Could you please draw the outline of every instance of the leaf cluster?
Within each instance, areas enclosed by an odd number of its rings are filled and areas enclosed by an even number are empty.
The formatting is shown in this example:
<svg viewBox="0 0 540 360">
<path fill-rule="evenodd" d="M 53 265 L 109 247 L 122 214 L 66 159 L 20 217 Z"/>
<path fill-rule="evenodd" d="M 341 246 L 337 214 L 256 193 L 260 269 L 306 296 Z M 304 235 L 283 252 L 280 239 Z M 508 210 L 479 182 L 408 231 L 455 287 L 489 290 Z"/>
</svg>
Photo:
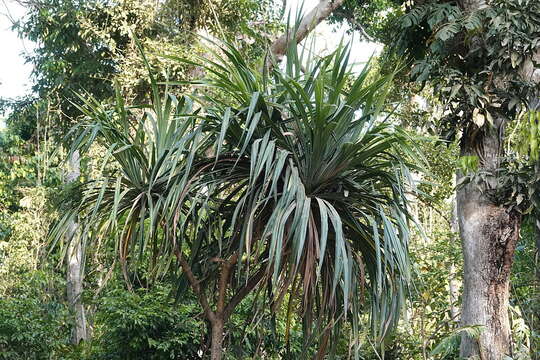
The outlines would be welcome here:
<svg viewBox="0 0 540 360">
<path fill-rule="evenodd" d="M 162 274 L 175 267 L 172 256 L 186 258 L 205 289 L 211 292 L 217 285 L 219 264 L 226 259 L 239 258 L 231 282 L 233 291 L 240 291 L 247 282 L 256 281 L 258 292 L 268 294 L 262 303 L 276 310 L 285 298 L 299 302 L 307 334 L 331 331 L 330 347 L 336 343 L 341 323 L 350 319 L 356 332 L 364 290 L 369 288 L 373 329 L 375 336 L 382 339 L 396 324 L 409 284 L 407 193 L 412 183 L 407 164 L 398 154 L 407 153 L 416 158 L 407 134 L 379 117 L 391 75 L 366 83 L 368 68 L 355 76 L 348 70 L 349 47 L 343 46 L 327 57 L 305 61 L 292 45 L 283 68 L 275 66 L 268 72 L 251 67 L 234 45 L 220 45 L 221 60 L 200 59 L 196 65 L 203 67 L 210 76 L 190 83 L 226 93 L 226 101 L 205 91 L 194 97 L 196 105 L 187 96 L 179 99 L 167 93 L 162 97 L 152 75 L 153 104 L 140 109 L 127 107 L 118 91 L 114 108 L 104 106 L 91 97 L 81 97 L 81 110 L 92 122 L 77 129 L 73 149 L 85 149 L 95 140 L 105 147 L 104 163 L 114 163 L 116 171 L 105 171 L 99 180 L 81 184 L 82 200 L 63 215 L 52 233 L 53 238 L 60 240 L 67 222 L 82 214 L 82 237 L 74 241 L 113 240 L 127 279 L 127 266 L 149 261 L 152 274 Z"/>
<path fill-rule="evenodd" d="M 479 127 L 490 124 L 497 113 L 512 115 L 520 103 L 528 103 L 531 97 L 538 93 L 538 85 L 530 79 L 521 79 L 521 71 L 527 61 L 535 68 L 534 59 L 540 38 L 540 23 L 538 1 L 514 0 L 512 1 L 493 1 L 481 8 L 471 11 L 465 10 L 453 2 L 429 2 L 421 4 L 413 4 L 402 18 L 400 27 L 401 35 L 395 47 L 397 51 L 404 54 L 415 62 L 410 76 L 417 81 L 424 83 L 428 80 L 434 84 L 434 93 L 444 100 L 449 112 L 442 133 L 447 138 L 452 139 L 457 130 L 472 122 Z"/>
</svg>

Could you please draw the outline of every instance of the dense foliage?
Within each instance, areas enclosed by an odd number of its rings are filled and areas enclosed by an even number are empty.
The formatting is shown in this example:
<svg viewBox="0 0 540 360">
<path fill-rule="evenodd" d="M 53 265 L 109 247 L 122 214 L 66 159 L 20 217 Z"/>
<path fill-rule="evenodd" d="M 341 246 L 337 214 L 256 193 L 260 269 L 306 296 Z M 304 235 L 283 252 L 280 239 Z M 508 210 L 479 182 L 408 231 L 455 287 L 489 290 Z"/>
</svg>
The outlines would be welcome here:
<svg viewBox="0 0 540 360">
<path fill-rule="evenodd" d="M 28 13 L 14 26 L 21 36 L 37 44 L 26 60 L 34 66 L 32 94 L 18 99 L 0 99 L 7 128 L 0 130 L 0 359 L 204 359 L 213 354 L 217 337 L 222 359 L 458 359 L 462 335 L 479 340 L 484 326 L 460 324 L 463 267 L 455 192 L 466 183 L 480 184 L 495 176 L 488 198 L 523 217 L 510 283 L 511 359 L 540 359 L 540 311 L 538 253 L 540 246 L 540 114 L 537 110 L 538 82 L 530 74 L 540 42 L 540 2 L 533 0 L 493 0 L 471 12 L 459 1 L 346 0 L 330 17 L 330 23 L 348 23 L 357 36 L 386 44 L 384 52 L 363 69 L 350 63 L 351 48 L 343 43 L 328 53 L 315 55 L 308 45 L 291 43 L 283 63 L 271 63 L 267 50 L 280 31 L 296 31 L 283 18 L 286 1 L 104 0 L 24 0 Z M 82 300 L 90 337 L 74 345 L 76 314 L 66 295 L 68 248 L 79 241 L 84 248 Z M 507 127 L 501 139 L 505 154 L 494 174 L 482 170 L 482 158 L 459 150 L 461 142 L 503 118 Z M 80 151 L 80 177 L 66 185 L 67 160 Z M 70 224 L 79 224 L 74 237 L 70 239 Z M 465 177 L 456 185 L 455 172 Z"/>
</svg>

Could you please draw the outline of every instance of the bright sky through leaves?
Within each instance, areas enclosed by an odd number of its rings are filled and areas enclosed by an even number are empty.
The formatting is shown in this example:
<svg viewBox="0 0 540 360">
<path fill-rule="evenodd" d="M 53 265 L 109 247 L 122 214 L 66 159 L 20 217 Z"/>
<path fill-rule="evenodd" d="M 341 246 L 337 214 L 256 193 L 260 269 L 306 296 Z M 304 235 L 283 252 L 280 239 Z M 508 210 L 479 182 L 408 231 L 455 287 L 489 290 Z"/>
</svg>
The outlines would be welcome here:
<svg viewBox="0 0 540 360">
<path fill-rule="evenodd" d="M 23 7 L 11 0 L 2 0 L 0 4 L 0 38 L 3 48 L 3 53 L 0 57 L 0 98 L 15 98 L 27 94 L 30 90 L 30 76 L 32 69 L 31 65 L 25 64 L 23 54 L 32 49 L 32 44 L 19 38 L 16 32 L 11 30 L 12 22 L 21 18 L 25 11 Z M 332 26 L 325 22 L 317 26 L 315 48 L 318 54 L 334 50 L 342 38 L 346 41 L 350 40 L 351 36 L 345 33 L 346 26 Z M 362 42 L 353 38 L 352 57 L 352 63 L 361 63 L 367 61 L 373 53 L 381 49 L 377 44 Z M 305 0 L 303 8 L 304 15 L 316 6 L 319 0 Z M 302 1 L 298 0 L 290 0 L 287 5 L 293 17 Z"/>
<path fill-rule="evenodd" d="M 346 43 L 352 40 L 351 57 L 351 63 L 355 63 L 359 65 L 368 61 L 371 56 L 378 53 L 383 48 L 379 44 L 362 41 L 359 40 L 358 34 L 354 35 L 345 33 L 348 29 L 347 25 L 331 25 L 325 21 L 318 25 L 314 32 L 316 37 L 315 40 L 315 47 L 317 54 L 322 54 L 333 50 L 337 47 L 341 40 Z M 288 0 L 287 7 L 291 14 L 291 18 L 294 18 L 303 2 L 302 13 L 306 14 L 314 8 L 319 2 L 319 0 Z"/>
<path fill-rule="evenodd" d="M 32 44 L 19 38 L 16 32 L 11 30 L 12 22 L 18 20 L 25 12 L 24 8 L 15 2 L 7 0 L 2 0 L 0 3 L 0 43 L 2 44 L 3 50 L 0 60 L 0 98 L 15 98 L 27 94 L 30 89 L 30 83 L 29 79 L 32 69 L 31 65 L 25 63 L 21 53 L 32 50 Z"/>
</svg>

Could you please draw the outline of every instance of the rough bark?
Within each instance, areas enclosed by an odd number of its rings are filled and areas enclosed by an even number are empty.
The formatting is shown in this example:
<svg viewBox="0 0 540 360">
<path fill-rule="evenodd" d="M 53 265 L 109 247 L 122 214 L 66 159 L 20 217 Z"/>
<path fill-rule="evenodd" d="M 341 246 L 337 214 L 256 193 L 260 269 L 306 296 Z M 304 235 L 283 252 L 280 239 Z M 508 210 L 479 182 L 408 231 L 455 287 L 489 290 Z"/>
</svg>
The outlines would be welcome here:
<svg viewBox="0 0 540 360">
<path fill-rule="evenodd" d="M 458 321 L 459 311 L 458 305 L 459 293 L 459 284 L 456 278 L 456 270 L 454 262 L 451 262 L 449 266 L 448 272 L 449 292 L 450 314 L 452 321 Z M 459 233 L 458 219 L 457 214 L 457 200 L 453 197 L 452 204 L 452 214 L 450 224 L 450 229 L 452 233 L 452 240 L 458 240 L 454 235 Z"/>
<path fill-rule="evenodd" d="M 502 360 L 505 355 L 511 356 L 511 337 L 508 313 L 509 281 L 514 251 L 519 235 L 521 219 L 517 213 L 509 212 L 506 208 L 493 203 L 477 183 L 472 182 L 458 189 L 457 196 L 458 216 L 464 259 L 463 304 L 461 318 L 461 326 L 480 325 L 484 328 L 478 340 L 464 335 L 462 338 L 460 355 L 464 358 L 476 357 L 482 360 Z M 501 142 L 504 126 L 504 119 L 499 118 L 495 126 L 475 130 L 473 125 L 464 133 L 461 146 L 462 155 L 474 155 L 480 158 L 480 170 L 491 172 L 498 168 L 501 154 Z M 484 190 L 492 185 L 493 179 L 487 178 L 487 183 L 483 184 Z"/>
<path fill-rule="evenodd" d="M 523 80 L 527 82 L 535 83 L 536 84 L 540 83 L 540 67 L 535 64 L 540 64 L 540 49 L 538 49 L 533 55 L 530 59 L 526 59 L 523 63 L 519 70 L 520 75 Z M 533 107 L 538 106 L 538 98 L 534 99 L 530 99 L 533 104 L 534 102 Z"/>
<path fill-rule="evenodd" d="M 67 253 L 67 296 L 75 321 L 72 336 L 72 343 L 77 344 L 82 340 L 88 340 L 88 331 L 84 306 L 82 301 L 83 285 L 83 247 L 77 236 L 78 228 L 78 223 L 74 221 L 68 225 L 69 227 L 66 236 L 69 243 Z M 69 163 L 69 170 L 66 176 L 66 183 L 70 183 L 76 181 L 80 175 L 80 160 L 78 150 L 70 156 Z"/>
<path fill-rule="evenodd" d="M 295 30 L 292 30 L 282 35 L 274 41 L 271 47 L 271 53 L 279 62 L 283 56 L 284 56 L 292 36 L 295 36 L 294 41 L 298 43 L 305 39 L 312 30 L 345 2 L 345 0 L 321 0 L 318 5 L 313 8 L 307 15 L 303 17 L 300 23 Z"/>
<path fill-rule="evenodd" d="M 508 314 L 509 281 L 514 252 L 519 235 L 521 216 L 490 201 L 476 184 L 469 184 L 457 191 L 459 225 L 464 257 L 464 283 L 461 325 L 483 325 L 484 329 L 478 341 L 471 339 L 464 335 L 461 344 L 460 355 L 465 358 L 477 357 L 483 360 L 499 360 L 512 355 L 510 326 Z M 506 119 L 500 113 L 493 127 L 473 130 L 469 128 L 464 131 L 461 147 L 462 155 L 478 155 L 480 159 L 480 171 L 493 171 L 498 168 Z M 540 57 L 540 49 L 530 59 L 526 60 L 519 70 L 519 74 L 522 80 L 539 83 L 540 79 L 540 70 L 534 64 Z M 460 4 L 465 11 L 472 12 L 486 5 L 486 0 L 461 0 Z M 503 84 L 506 79 L 499 79 Z M 534 102 L 538 99 L 530 99 Z"/>
<path fill-rule="evenodd" d="M 211 323 L 211 327 L 212 331 L 211 336 L 211 360 L 221 360 L 223 351 L 223 342 L 224 322 L 222 318 L 216 318 L 216 320 Z"/>
</svg>

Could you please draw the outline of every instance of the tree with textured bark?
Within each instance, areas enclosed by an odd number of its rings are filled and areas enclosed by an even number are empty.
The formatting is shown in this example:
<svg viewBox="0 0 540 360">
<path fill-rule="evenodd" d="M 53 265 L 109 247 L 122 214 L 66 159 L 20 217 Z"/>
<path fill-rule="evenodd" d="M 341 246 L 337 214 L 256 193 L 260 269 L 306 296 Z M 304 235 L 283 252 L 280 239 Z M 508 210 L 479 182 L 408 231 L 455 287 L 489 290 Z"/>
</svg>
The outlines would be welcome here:
<svg viewBox="0 0 540 360">
<path fill-rule="evenodd" d="M 454 2 L 420 0 L 407 2 L 379 1 L 374 3 L 387 9 L 385 18 L 390 20 L 365 22 L 369 7 L 358 6 L 362 1 L 351 0 L 344 4 L 350 13 L 340 19 L 367 25 L 366 31 L 379 40 L 387 42 L 390 53 L 405 55 L 413 67 L 408 77 L 422 84 L 431 83 L 436 95 L 444 102 L 447 113 L 440 125 L 441 135 L 448 139 L 460 136 L 462 164 L 470 164 L 458 174 L 457 198 L 459 225 L 464 258 L 464 289 L 461 325 L 483 325 L 483 330 L 478 341 L 463 333 L 460 356 L 499 360 L 512 354 L 510 327 L 508 316 L 509 276 L 522 218 L 516 197 L 528 195 L 510 191 L 512 185 L 503 181 L 508 173 L 505 150 L 505 130 L 509 122 L 538 98 L 539 81 L 538 54 L 540 23 L 538 16 L 540 10 L 538 1 L 517 0 L 503 1 L 466 0 Z"/>
<path fill-rule="evenodd" d="M 78 235 L 78 223 L 76 218 L 67 224 L 66 240 L 69 244 L 66 254 L 67 271 L 66 278 L 67 298 L 75 317 L 75 321 L 72 333 L 72 343 L 77 344 L 81 341 L 86 341 L 89 337 L 89 331 L 86 320 L 86 313 L 82 299 L 83 295 L 84 262 L 83 251 L 83 246 Z M 69 159 L 69 169 L 66 175 L 66 184 L 70 184 L 77 181 L 80 176 L 80 162 L 79 153 L 75 150 Z"/>
</svg>

